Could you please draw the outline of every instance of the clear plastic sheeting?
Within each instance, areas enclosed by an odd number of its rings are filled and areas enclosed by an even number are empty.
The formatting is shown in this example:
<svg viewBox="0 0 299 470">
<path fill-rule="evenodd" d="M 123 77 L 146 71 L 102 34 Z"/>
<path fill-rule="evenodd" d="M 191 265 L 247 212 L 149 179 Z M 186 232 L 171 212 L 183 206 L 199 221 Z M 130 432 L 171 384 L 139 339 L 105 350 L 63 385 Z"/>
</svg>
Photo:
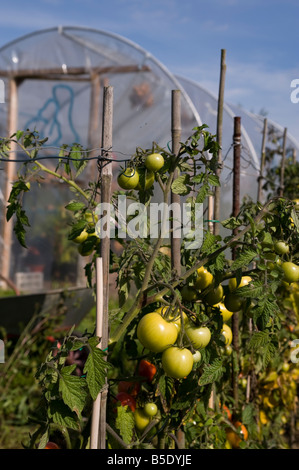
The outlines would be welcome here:
<svg viewBox="0 0 299 470">
<path fill-rule="evenodd" d="M 240 197 L 250 196 L 254 201 L 257 197 L 258 185 L 258 178 L 260 170 L 262 147 L 264 120 L 263 116 L 253 114 L 239 107 L 229 104 L 225 102 L 223 112 L 222 151 L 223 168 L 221 176 L 221 219 L 231 216 L 232 198 L 233 143 L 234 121 L 235 116 L 241 117 L 241 128 L 242 132 L 241 141 L 242 148 L 241 153 L 241 174 Z M 198 83 L 181 76 L 176 76 L 188 94 L 197 110 L 203 123 L 208 125 L 210 132 L 216 134 L 217 130 L 217 118 L 218 98 Z M 299 144 L 294 137 L 287 133 L 286 144 L 287 155 L 294 149 L 298 155 L 299 149 Z M 277 136 L 281 138 L 284 130 L 283 127 L 267 118 L 267 123 L 268 135 L 270 129 L 274 131 Z M 274 148 L 269 138 L 266 142 L 266 146 L 270 148 Z M 279 164 L 277 155 L 274 164 Z"/>
<path fill-rule="evenodd" d="M 38 131 L 41 138 L 48 137 L 43 154 L 57 156 L 60 145 L 78 143 L 91 150 L 92 157 L 100 154 L 102 121 L 103 87 L 113 85 L 113 143 L 112 154 L 116 161 L 128 158 L 135 153 L 137 147 L 148 149 L 152 147 L 153 141 L 166 149 L 171 140 L 171 90 L 181 89 L 181 99 L 182 141 L 191 136 L 193 128 L 204 123 L 208 125 L 211 132 L 216 134 L 217 112 L 217 98 L 195 82 L 182 77 L 175 76 L 148 52 L 127 39 L 112 33 L 88 28 L 70 27 L 58 27 L 35 32 L 15 40 L 0 48 L 0 78 L 5 82 L 5 103 L 0 105 L 0 135 L 5 136 L 10 135 L 17 130 L 29 129 Z M 16 273 L 41 273 L 41 280 L 47 289 L 64 285 L 79 285 L 82 281 L 82 262 L 78 256 L 77 247 L 66 239 L 69 221 L 65 206 L 73 196 L 65 184 L 54 183 L 52 178 L 42 192 L 34 183 L 24 197 L 24 205 L 32 225 L 27 234 L 27 250 L 20 247 L 13 233 L 8 276 L 12 281 L 16 281 Z M 224 108 L 222 155 L 224 165 L 221 177 L 221 218 L 230 217 L 232 203 L 233 116 L 241 115 L 242 139 L 241 198 L 247 194 L 255 198 L 257 193 L 257 177 L 259 172 L 263 121 L 262 117 L 253 115 L 225 103 Z M 3 275 L 1 263 L 8 249 L 9 240 L 3 240 L 3 231 L 6 202 L 4 197 L 7 179 L 4 163 L 0 164 L 0 271 Z M 86 187 L 89 178 L 95 179 L 94 165 L 93 170 L 82 174 L 81 184 Z M 299 150 L 296 141 L 288 135 L 288 144 Z M 119 163 L 113 166 L 114 178 L 118 175 Z M 159 198 L 159 187 L 155 199 Z M 52 165 L 55 169 L 56 161 Z"/>
</svg>

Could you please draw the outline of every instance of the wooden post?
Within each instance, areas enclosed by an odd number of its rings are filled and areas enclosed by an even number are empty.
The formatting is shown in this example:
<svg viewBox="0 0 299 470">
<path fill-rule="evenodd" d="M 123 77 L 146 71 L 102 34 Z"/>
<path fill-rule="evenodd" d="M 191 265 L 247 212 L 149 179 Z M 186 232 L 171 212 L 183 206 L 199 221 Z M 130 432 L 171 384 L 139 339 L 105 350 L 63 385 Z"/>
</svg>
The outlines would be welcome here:
<svg viewBox="0 0 299 470">
<path fill-rule="evenodd" d="M 100 346 L 102 350 L 108 349 L 108 324 L 109 302 L 109 276 L 110 254 L 110 244 L 109 227 L 103 227 L 108 236 L 101 238 L 102 280 L 102 294 L 102 298 L 99 310 L 101 318 L 97 318 L 97 323 L 100 327 L 101 339 Z M 109 151 L 112 147 L 113 101 L 113 86 L 104 87 L 103 104 L 102 139 L 102 156 L 107 158 L 111 155 Z M 94 411 L 95 419 L 99 419 L 98 424 L 98 439 L 93 439 L 94 448 L 105 449 L 106 445 L 106 404 L 108 391 L 106 387 L 99 395 L 94 404 Z M 102 167 L 101 182 L 101 204 L 107 204 L 107 210 L 106 219 L 110 225 L 110 211 L 112 175 L 112 165 L 109 163 Z"/>
<path fill-rule="evenodd" d="M 181 135 L 181 94 L 180 90 L 172 90 L 171 115 L 172 150 L 175 159 L 179 151 Z M 181 275 L 181 242 L 180 238 L 175 238 L 173 230 L 175 225 L 172 220 L 171 223 L 171 261 L 172 269 L 178 277 Z M 171 192 L 171 204 L 173 204 L 174 209 L 172 212 L 172 219 L 181 215 L 182 214 L 178 214 L 178 207 L 180 207 L 180 195 Z M 185 432 L 180 428 L 176 431 L 176 436 L 180 450 L 181 449 L 185 448 Z M 178 170 L 176 169 L 174 173 L 174 179 L 178 177 Z"/>
<path fill-rule="evenodd" d="M 172 99 L 171 122 L 172 144 L 172 152 L 175 157 L 177 156 L 180 147 L 181 129 L 181 94 L 180 90 L 172 90 Z M 180 253 L 181 249 L 181 242 L 180 238 L 175 238 L 173 232 L 174 224 L 172 220 L 171 225 L 171 258 L 172 268 L 176 273 L 179 277 L 181 274 L 181 257 Z M 171 207 L 178 207 L 180 204 L 180 195 L 171 192 L 171 204 L 175 205 Z M 177 210 L 173 210 L 173 219 L 181 214 L 176 214 Z M 174 179 L 178 177 L 178 170 L 175 170 L 174 175 Z"/>
<path fill-rule="evenodd" d="M 226 55 L 226 50 L 222 48 L 221 53 L 221 60 L 220 75 L 219 88 L 218 99 L 217 122 L 217 141 L 220 146 L 218 153 L 218 162 L 221 166 L 222 163 L 222 148 L 221 150 L 222 142 L 223 113 L 224 99 L 225 79 L 226 69 L 226 65 L 225 61 Z M 216 220 L 220 219 L 221 191 L 220 186 L 215 186 L 214 211 L 214 216 Z M 214 228 L 214 234 L 218 236 L 220 228 L 219 224 L 215 223 Z M 215 172 L 220 179 L 221 173 L 221 167 Z"/>
<path fill-rule="evenodd" d="M 103 333 L 103 267 L 102 258 L 98 257 L 96 260 L 96 336 L 102 339 Z M 99 427 L 101 412 L 101 405 L 102 393 L 99 394 L 94 403 L 93 408 L 91 424 L 90 447 L 92 449 L 98 449 L 99 435 Z M 100 341 L 98 347 L 102 347 L 102 341 Z"/>
<path fill-rule="evenodd" d="M 295 165 L 296 163 L 296 150 L 297 149 L 293 148 L 292 153 L 292 164 Z"/>
<path fill-rule="evenodd" d="M 236 217 L 240 210 L 240 172 L 241 150 L 241 117 L 234 117 L 234 134 L 233 138 L 234 150 L 233 182 L 233 216 Z M 232 330 L 233 338 L 232 343 L 236 357 L 236 363 L 233 364 L 232 379 L 234 406 L 236 411 L 238 407 L 238 375 L 239 353 L 239 315 L 236 311 L 232 317 Z M 233 247 L 232 254 L 232 259 L 236 259 L 236 252 Z M 238 227 L 232 231 L 234 235 L 238 233 Z"/>
<path fill-rule="evenodd" d="M 266 158 L 265 150 L 266 146 L 267 130 L 267 118 L 264 119 L 263 135 L 262 139 L 261 156 L 261 161 L 259 177 L 258 182 L 258 190 L 257 201 L 262 202 L 263 193 L 262 189 L 263 181 L 263 175 L 265 164 L 265 156 Z"/>
<path fill-rule="evenodd" d="M 279 196 L 282 197 L 284 192 L 284 176 L 285 170 L 286 150 L 286 144 L 287 132 L 287 128 L 284 129 L 283 138 L 283 146 L 281 162 L 280 175 L 280 179 Z"/>
<path fill-rule="evenodd" d="M 3 278 L 10 279 L 10 270 L 11 252 L 13 223 L 12 218 L 8 223 L 6 220 L 6 213 L 5 213 L 2 233 L 3 241 L 3 246 L 1 255 L 2 259 L 1 274 Z M 9 84 L 9 96 L 8 100 L 9 108 L 8 113 L 7 130 L 8 138 L 17 131 L 18 119 L 18 83 L 17 79 L 10 79 Z M 5 188 L 4 192 L 5 210 L 6 212 L 6 206 L 11 190 L 12 184 L 16 175 L 16 162 L 10 162 L 5 165 Z M 12 152 L 16 151 L 16 144 L 11 143 L 10 149 Z M 11 152 L 11 157 L 12 159 L 16 158 L 16 154 Z"/>
</svg>

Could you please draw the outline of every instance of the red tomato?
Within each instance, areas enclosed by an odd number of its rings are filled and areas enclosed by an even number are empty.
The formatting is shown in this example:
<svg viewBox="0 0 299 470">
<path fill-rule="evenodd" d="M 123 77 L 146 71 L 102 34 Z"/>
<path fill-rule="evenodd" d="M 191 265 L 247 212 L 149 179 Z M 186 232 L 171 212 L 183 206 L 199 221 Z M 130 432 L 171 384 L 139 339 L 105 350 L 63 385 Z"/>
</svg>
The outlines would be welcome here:
<svg viewBox="0 0 299 470">
<path fill-rule="evenodd" d="M 156 366 L 149 361 L 145 359 L 142 359 L 139 364 L 138 369 L 138 375 L 146 378 L 147 380 L 147 382 L 151 382 L 153 379 L 157 371 Z"/>
<path fill-rule="evenodd" d="M 125 392 L 132 396 L 132 397 L 136 397 L 140 389 L 140 383 L 138 382 L 120 381 L 118 384 L 118 392 Z"/>
<path fill-rule="evenodd" d="M 60 449 L 60 447 L 54 442 L 48 441 L 45 447 L 43 448 L 46 449 Z"/>
<path fill-rule="evenodd" d="M 120 402 L 122 406 L 129 406 L 132 411 L 134 412 L 136 408 L 136 402 L 134 398 L 132 396 L 125 392 L 120 392 L 116 395 L 116 399 Z"/>
<path fill-rule="evenodd" d="M 235 431 L 230 428 L 226 428 L 226 435 L 227 439 L 233 448 L 235 449 L 239 448 L 240 443 L 242 439 L 246 441 L 248 438 L 248 432 L 246 428 L 241 422 L 237 421 L 233 423 L 233 424 L 238 430 L 241 435 L 241 436 L 236 433 Z"/>
</svg>

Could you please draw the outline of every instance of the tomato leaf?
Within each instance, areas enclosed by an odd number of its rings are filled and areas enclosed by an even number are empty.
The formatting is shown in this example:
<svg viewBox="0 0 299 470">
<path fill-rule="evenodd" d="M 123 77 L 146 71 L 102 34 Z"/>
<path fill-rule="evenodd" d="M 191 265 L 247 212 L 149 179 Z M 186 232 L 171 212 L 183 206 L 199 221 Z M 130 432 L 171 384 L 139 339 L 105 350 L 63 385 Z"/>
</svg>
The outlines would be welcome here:
<svg viewBox="0 0 299 470">
<path fill-rule="evenodd" d="M 49 401 L 48 416 L 52 419 L 54 423 L 76 430 L 80 430 L 81 426 L 77 416 L 74 412 L 72 412 L 68 406 L 60 399 L 58 399 Z"/>
<path fill-rule="evenodd" d="M 104 360 L 105 353 L 98 347 L 99 339 L 95 337 L 93 337 L 88 340 L 89 348 L 89 354 L 86 361 L 83 372 L 86 374 L 86 379 L 89 390 L 94 401 L 102 389 L 105 383 L 105 379 L 107 374 L 107 369 L 113 367 L 108 362 Z"/>
<path fill-rule="evenodd" d="M 74 365 L 64 367 L 60 372 L 59 389 L 61 393 L 64 403 L 73 411 L 74 411 L 79 417 L 85 405 L 85 401 L 87 396 L 85 380 L 75 375 L 71 375 L 75 368 L 76 368 L 76 364 L 72 364 Z"/>
<path fill-rule="evenodd" d="M 240 253 L 240 254 L 237 259 L 233 262 L 231 266 L 231 270 L 234 271 L 243 267 L 247 267 L 253 260 L 256 256 L 257 254 L 254 250 L 250 249 L 248 249 Z"/>
<path fill-rule="evenodd" d="M 132 440 L 134 432 L 135 424 L 134 416 L 132 412 L 128 406 L 123 406 L 119 405 L 118 407 L 117 405 L 117 416 L 115 424 L 117 428 L 120 432 L 121 437 L 126 444 L 129 444 Z"/>
<path fill-rule="evenodd" d="M 199 385 L 201 386 L 213 383 L 214 382 L 219 380 L 222 376 L 225 371 L 225 369 L 223 366 L 222 360 L 220 358 L 216 358 L 211 364 L 206 364 L 203 370 L 203 372 L 199 380 Z"/>
</svg>

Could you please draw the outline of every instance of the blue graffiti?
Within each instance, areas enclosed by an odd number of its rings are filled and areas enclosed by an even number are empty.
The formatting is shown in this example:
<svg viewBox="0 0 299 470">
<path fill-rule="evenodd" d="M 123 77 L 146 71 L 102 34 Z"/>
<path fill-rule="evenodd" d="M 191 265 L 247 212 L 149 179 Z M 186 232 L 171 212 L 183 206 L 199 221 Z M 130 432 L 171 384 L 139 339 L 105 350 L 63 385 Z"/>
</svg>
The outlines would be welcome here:
<svg viewBox="0 0 299 470">
<path fill-rule="evenodd" d="M 36 116 L 27 121 L 25 125 L 25 129 L 32 129 L 33 126 L 39 134 L 40 138 L 49 137 L 49 145 L 56 145 L 58 146 L 66 142 L 62 142 L 62 125 L 59 119 L 59 114 L 66 103 L 68 106 L 67 114 L 68 118 L 68 125 L 73 137 L 73 142 L 80 143 L 80 137 L 73 124 L 72 116 L 74 100 L 74 91 L 70 86 L 62 84 L 53 86 L 52 91 L 52 95 L 38 111 Z M 64 91 L 63 95 L 64 99 L 62 103 L 58 96 L 60 90 Z M 64 121 L 63 126 L 67 125 Z M 66 91 L 69 96 L 66 95 L 65 91 Z"/>
</svg>

